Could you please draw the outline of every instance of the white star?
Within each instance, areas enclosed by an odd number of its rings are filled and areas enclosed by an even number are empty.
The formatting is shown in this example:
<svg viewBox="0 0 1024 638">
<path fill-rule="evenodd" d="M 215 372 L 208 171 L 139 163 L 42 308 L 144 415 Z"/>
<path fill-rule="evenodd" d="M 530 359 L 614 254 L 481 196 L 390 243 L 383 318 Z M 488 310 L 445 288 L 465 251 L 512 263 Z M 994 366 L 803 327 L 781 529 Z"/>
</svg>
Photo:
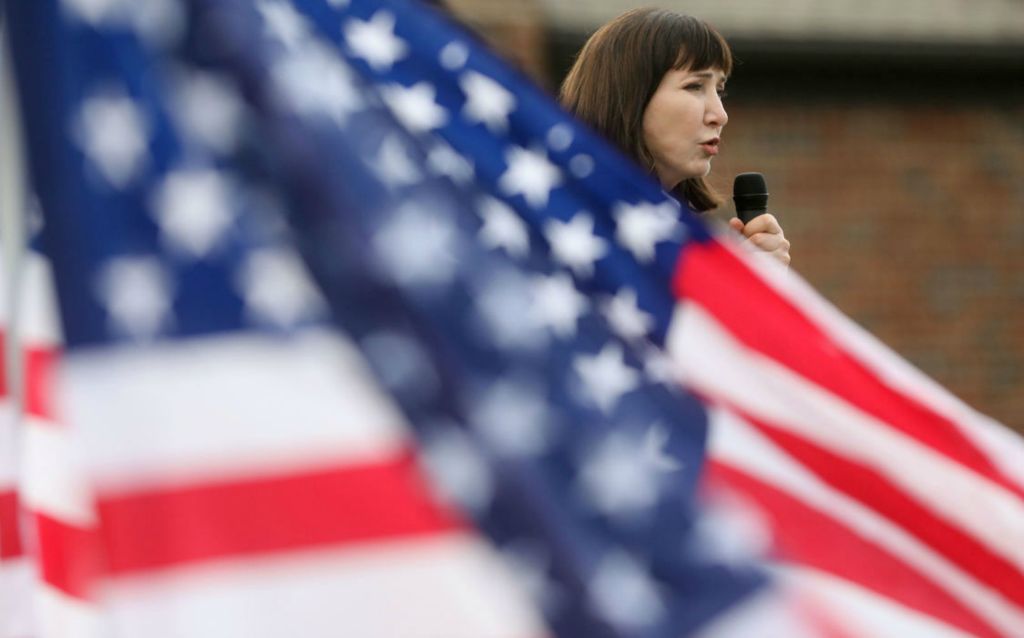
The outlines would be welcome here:
<svg viewBox="0 0 1024 638">
<path fill-rule="evenodd" d="M 445 45 L 439 53 L 439 60 L 442 66 L 449 71 L 453 71 L 463 67 L 467 61 L 469 56 L 469 49 L 463 42 L 452 41 Z"/>
<path fill-rule="evenodd" d="M 171 322 L 171 279 L 157 259 L 150 257 L 122 257 L 111 260 L 100 273 L 97 282 L 97 290 L 113 324 L 113 329 L 126 336 L 141 340 L 153 338 Z"/>
<path fill-rule="evenodd" d="M 616 237 L 617 241 L 631 251 L 640 262 L 649 263 L 654 257 L 656 244 L 672 239 L 681 228 L 675 207 L 667 203 L 659 205 L 643 202 L 633 205 L 621 202 L 616 205 L 614 213 L 617 223 Z"/>
<path fill-rule="evenodd" d="M 602 238 L 594 234 L 594 221 L 590 214 L 581 210 L 567 223 L 552 219 L 545 224 L 545 234 L 551 246 L 552 256 L 558 261 L 569 267 L 578 276 L 591 276 L 595 262 L 607 253 L 607 242 Z"/>
<path fill-rule="evenodd" d="M 82 21 L 94 26 L 111 19 L 122 16 L 127 4 L 125 0 L 61 0 L 64 10 Z"/>
<path fill-rule="evenodd" d="M 654 581 L 650 578 L 645 569 L 626 553 L 619 551 L 615 551 L 606 555 L 600 562 L 591 579 L 589 586 L 589 594 L 594 607 L 600 615 L 617 627 L 631 631 L 639 631 L 654 625 L 664 618 L 666 612 L 665 605 Z"/>
<path fill-rule="evenodd" d="M 411 159 L 406 148 L 399 137 L 392 135 L 383 140 L 377 154 L 370 166 L 379 178 L 393 188 L 398 188 L 416 183 L 422 179 L 422 175 L 418 167 Z"/>
<path fill-rule="evenodd" d="M 501 556 L 511 572 L 512 578 L 521 591 L 526 592 L 532 602 L 542 609 L 545 615 L 549 616 L 565 603 L 565 591 L 547 575 L 552 561 L 549 554 L 543 546 L 527 541 L 515 541 L 501 550 Z"/>
<path fill-rule="evenodd" d="M 644 372 L 651 380 L 663 384 L 670 389 L 675 389 L 682 378 L 682 373 L 678 364 L 658 346 L 648 343 L 644 349 L 642 355 L 644 362 Z"/>
<path fill-rule="evenodd" d="M 422 457 L 432 484 L 446 500 L 462 506 L 473 512 L 480 512 L 489 506 L 494 494 L 494 481 L 487 465 L 466 435 L 452 427 L 446 427 L 442 432 L 425 437 L 422 447 Z"/>
<path fill-rule="evenodd" d="M 237 282 L 246 305 L 246 313 L 258 323 L 282 327 L 293 326 L 298 322 L 319 317 L 324 313 L 326 304 L 308 277 L 305 267 L 297 255 L 287 250 L 276 248 L 267 248 L 252 252 L 238 270 Z"/>
<path fill-rule="evenodd" d="M 413 338 L 398 331 L 385 330 L 374 332 L 360 341 L 360 349 L 374 366 L 374 371 L 384 386 L 391 391 L 412 400 L 422 400 L 434 396 L 440 387 L 440 378 L 423 347 Z"/>
<path fill-rule="evenodd" d="M 399 122 L 414 133 L 426 132 L 438 128 L 447 122 L 447 111 L 435 101 L 436 91 L 430 83 L 423 81 L 409 87 L 394 84 L 380 88 L 381 96 Z"/>
<path fill-rule="evenodd" d="M 134 101 L 121 92 L 113 90 L 103 90 L 94 94 L 83 102 L 74 127 L 77 140 L 85 153 L 106 180 L 117 189 L 128 185 L 139 173 L 148 160 L 148 125 L 145 115 Z"/>
<path fill-rule="evenodd" d="M 175 90 L 173 96 L 175 103 L 174 113 L 186 132 L 200 142 L 223 154 L 234 148 L 238 138 L 243 110 L 242 102 L 234 89 L 223 80 L 211 73 L 196 72 L 186 76 L 182 74 L 175 83 Z"/>
<path fill-rule="evenodd" d="M 460 77 L 460 85 L 467 98 L 462 112 L 467 119 L 473 122 L 483 122 L 492 132 L 501 133 L 508 129 L 509 121 L 509 115 L 515 108 L 516 101 L 514 95 L 500 84 L 489 77 L 473 71 L 467 71 Z"/>
<path fill-rule="evenodd" d="M 587 310 L 587 297 L 579 292 L 568 274 L 563 272 L 550 276 L 541 275 L 534 278 L 532 312 L 540 321 L 562 339 L 575 335 L 578 320 Z"/>
<path fill-rule="evenodd" d="M 635 289 L 628 287 L 622 287 L 615 296 L 608 299 L 603 303 L 603 311 L 613 331 L 625 340 L 630 341 L 638 340 L 646 336 L 654 326 L 654 321 L 653 317 L 639 308 Z"/>
<path fill-rule="evenodd" d="M 165 46 L 175 42 L 183 31 L 185 16 L 179 3 L 174 0 L 62 0 L 61 4 L 66 12 L 78 20 L 97 28 L 128 29 L 133 28 L 138 36 L 148 45 Z"/>
<path fill-rule="evenodd" d="M 455 275 L 457 263 L 458 235 L 448 215 L 437 209 L 426 209 L 414 204 L 407 204 L 392 217 L 373 237 L 372 243 L 381 265 L 400 285 L 428 284 L 445 284 Z"/>
<path fill-rule="evenodd" d="M 287 47 L 292 47 L 300 43 L 308 36 L 308 26 L 305 20 L 290 4 L 276 0 L 258 0 L 256 7 L 263 18 L 265 30 Z"/>
<path fill-rule="evenodd" d="M 573 140 L 573 135 L 572 128 L 567 124 L 561 123 L 552 127 L 548 132 L 546 139 L 549 148 L 556 151 L 564 151 L 570 146 Z"/>
<path fill-rule="evenodd" d="M 577 356 L 573 363 L 574 369 L 581 378 L 593 401 L 606 413 L 610 413 L 623 395 L 638 387 L 639 374 L 625 363 L 623 350 L 619 344 L 609 342 L 596 356 Z"/>
<path fill-rule="evenodd" d="M 185 169 L 170 172 L 158 187 L 154 196 L 153 206 L 163 239 L 176 248 L 193 257 L 200 258 L 207 256 L 220 240 L 233 219 L 230 188 L 219 171 L 203 169 Z"/>
<path fill-rule="evenodd" d="M 392 13 L 380 9 L 367 21 L 351 18 L 343 28 L 346 40 L 354 55 L 365 60 L 375 71 L 385 71 L 390 69 L 394 63 L 408 55 L 408 45 L 394 34 L 395 18 Z"/>
<path fill-rule="evenodd" d="M 670 437 L 667 427 L 660 423 L 656 423 L 649 427 L 643 438 L 643 458 L 654 468 L 660 471 L 667 472 L 676 471 L 682 468 L 682 464 L 674 457 L 669 454 L 665 449 Z"/>
<path fill-rule="evenodd" d="M 529 253 L 529 236 L 526 224 L 511 208 L 501 201 L 488 196 L 482 196 L 477 209 L 484 221 L 479 233 L 480 240 L 487 246 L 493 248 L 501 248 L 512 257 L 522 257 Z"/>
<path fill-rule="evenodd" d="M 531 298 L 529 282 L 521 275 L 513 270 L 503 270 L 498 273 L 481 278 L 475 296 L 475 307 L 479 316 L 483 321 L 488 341 L 501 347 L 515 349 L 533 350 L 545 346 L 548 342 L 547 332 L 532 313 L 523 312 L 529 306 Z"/>
<path fill-rule="evenodd" d="M 186 24 L 186 17 L 182 3 L 178 0 L 136 0 L 130 3 L 132 13 L 131 20 L 135 30 L 142 40 L 151 46 L 158 47 L 168 47 L 179 41 L 184 32 Z"/>
<path fill-rule="evenodd" d="M 574 156 L 570 159 L 569 168 L 573 175 L 581 179 L 588 177 L 593 171 L 595 164 L 593 158 L 586 154 L 581 153 Z"/>
<path fill-rule="evenodd" d="M 275 63 L 272 72 L 274 85 L 288 105 L 301 115 L 328 117 L 340 126 L 344 126 L 350 115 L 362 108 L 363 102 L 359 90 L 355 87 L 350 68 L 327 47 L 317 43 L 311 43 L 295 49 Z"/>
<path fill-rule="evenodd" d="M 536 384 L 502 379 L 496 382 L 481 395 L 472 400 L 471 424 L 499 453 L 511 456 L 532 456 L 540 454 L 547 450 L 551 439 L 551 420 L 543 387 Z"/>
<path fill-rule="evenodd" d="M 438 140 L 431 149 L 427 158 L 427 167 L 436 174 L 446 176 L 459 184 L 468 184 L 474 180 L 474 171 L 473 164 L 464 156 L 458 153 L 449 145 L 442 141 Z"/>
<path fill-rule="evenodd" d="M 653 444 L 645 437 L 631 436 L 622 432 L 614 432 L 607 435 L 596 448 L 589 452 L 580 471 L 580 485 L 589 503 L 599 511 L 609 516 L 631 519 L 639 516 L 658 502 L 666 468 L 661 457 L 654 456 L 651 447 L 659 443 L 656 439 Z"/>
<path fill-rule="evenodd" d="M 501 175 L 498 185 L 502 193 L 509 195 L 521 194 L 532 207 L 537 208 L 547 204 L 551 190 L 563 182 L 561 173 L 557 166 L 551 163 L 544 153 L 513 145 L 506 153 L 507 170 Z"/>
</svg>

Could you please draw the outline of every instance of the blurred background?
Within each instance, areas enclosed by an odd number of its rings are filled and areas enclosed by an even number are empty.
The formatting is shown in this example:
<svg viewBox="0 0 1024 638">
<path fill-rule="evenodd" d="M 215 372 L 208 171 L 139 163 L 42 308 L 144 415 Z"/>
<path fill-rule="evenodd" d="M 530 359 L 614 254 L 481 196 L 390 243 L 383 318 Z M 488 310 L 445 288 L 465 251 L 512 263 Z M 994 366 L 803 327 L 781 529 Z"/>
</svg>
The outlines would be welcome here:
<svg viewBox="0 0 1024 638">
<path fill-rule="evenodd" d="M 711 178 L 722 194 L 729 195 L 734 174 L 754 170 L 767 175 L 772 207 L 792 242 L 793 268 L 850 317 L 974 407 L 1024 433 L 1024 0 L 690 0 L 655 4 L 700 17 L 715 25 L 729 40 L 739 61 L 728 86 L 729 122 Z M 448 8 L 541 84 L 554 93 L 576 52 L 594 29 L 625 10 L 646 4 L 619 0 L 447 0 Z M 731 217 L 731 205 L 717 214 Z"/>
</svg>

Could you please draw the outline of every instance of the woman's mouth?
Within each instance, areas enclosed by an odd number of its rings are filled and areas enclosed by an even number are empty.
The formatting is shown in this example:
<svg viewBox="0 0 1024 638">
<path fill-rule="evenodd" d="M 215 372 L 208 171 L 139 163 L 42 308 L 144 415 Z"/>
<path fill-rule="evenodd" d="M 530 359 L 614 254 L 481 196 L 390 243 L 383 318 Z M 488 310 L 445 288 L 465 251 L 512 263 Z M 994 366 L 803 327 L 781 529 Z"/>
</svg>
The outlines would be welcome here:
<svg viewBox="0 0 1024 638">
<path fill-rule="evenodd" d="M 720 138 L 716 137 L 701 143 L 699 146 L 709 155 L 713 156 L 718 154 L 719 150 Z"/>
</svg>

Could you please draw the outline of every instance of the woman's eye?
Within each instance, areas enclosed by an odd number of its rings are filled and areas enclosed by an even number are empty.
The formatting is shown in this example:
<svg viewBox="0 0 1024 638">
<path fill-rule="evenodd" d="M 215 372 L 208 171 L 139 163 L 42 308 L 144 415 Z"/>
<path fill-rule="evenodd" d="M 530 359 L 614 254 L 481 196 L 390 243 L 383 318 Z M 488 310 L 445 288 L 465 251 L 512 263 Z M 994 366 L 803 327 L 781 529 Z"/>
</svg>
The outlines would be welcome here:
<svg viewBox="0 0 1024 638">
<path fill-rule="evenodd" d="M 717 90 L 717 93 L 720 99 L 723 99 L 728 96 L 728 92 L 725 88 L 721 88 Z"/>
<path fill-rule="evenodd" d="M 687 90 L 698 90 L 698 91 L 703 89 L 703 83 L 694 83 L 686 85 L 683 87 Z"/>
</svg>

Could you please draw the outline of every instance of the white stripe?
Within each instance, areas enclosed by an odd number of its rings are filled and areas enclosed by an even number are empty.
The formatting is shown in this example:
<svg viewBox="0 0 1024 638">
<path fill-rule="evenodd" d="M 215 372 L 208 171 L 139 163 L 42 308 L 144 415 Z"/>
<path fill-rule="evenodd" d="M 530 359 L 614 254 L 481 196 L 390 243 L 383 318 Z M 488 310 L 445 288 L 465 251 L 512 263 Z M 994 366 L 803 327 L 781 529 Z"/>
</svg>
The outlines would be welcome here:
<svg viewBox="0 0 1024 638">
<path fill-rule="evenodd" d="M 67 428 L 32 417 L 25 417 L 25 428 L 22 495 L 26 508 L 49 516 L 62 522 L 81 527 L 92 527 L 97 523 L 91 494 L 83 477 L 79 448 L 72 439 L 72 433 Z"/>
<path fill-rule="evenodd" d="M 1024 611 L 1003 598 L 1000 594 L 967 574 L 899 527 L 819 480 L 754 428 L 736 416 L 721 409 L 713 409 L 711 415 L 709 454 L 717 461 L 763 481 L 827 515 L 904 562 L 945 590 L 991 624 L 1012 635 L 1024 626 Z"/>
<path fill-rule="evenodd" d="M 350 344 L 334 333 L 311 331 L 289 338 L 254 334 L 200 338 L 172 344 L 68 355 L 61 386 L 66 389 L 68 422 L 81 428 L 88 474 L 105 493 L 124 485 L 135 490 L 144 484 L 203 481 L 218 478 L 289 471 L 344 460 L 373 462 L 408 444 L 404 418 L 372 382 L 361 358 Z"/>
<path fill-rule="evenodd" d="M 858 409 L 773 360 L 743 346 L 697 304 L 688 303 L 678 308 L 669 333 L 668 348 L 678 362 L 687 384 L 742 408 L 752 415 L 765 420 L 876 471 L 947 522 L 978 540 L 1018 569 L 1024 572 L 1024 502 L 1011 492 Z"/>
<path fill-rule="evenodd" d="M 0 561 L 0 638 L 27 638 L 35 635 L 31 596 L 33 583 L 33 572 L 29 557 L 23 556 L 18 558 Z"/>
<path fill-rule="evenodd" d="M 882 636 L 889 636 L 901 638 L 971 638 L 973 634 L 966 633 L 941 621 L 871 592 L 850 582 L 816 570 L 793 567 L 778 567 L 774 572 L 788 586 L 798 591 L 851 636 L 862 638 L 876 638 Z"/>
<path fill-rule="evenodd" d="M 17 333 L 23 348 L 59 348 L 62 342 L 55 301 L 55 294 L 52 271 L 49 261 L 33 250 L 27 250 L 21 265 L 23 269 L 16 307 L 17 315 L 13 321 L 13 330 Z"/>
<path fill-rule="evenodd" d="M 5 486 L 16 484 L 19 476 L 19 463 L 18 450 L 20 449 L 17 425 L 12 413 L 12 408 L 7 398 L 0 398 L 0 490 L 5 489 Z"/>
<path fill-rule="evenodd" d="M 769 286 L 800 309 L 802 313 L 845 350 L 861 362 L 890 387 L 926 406 L 953 423 L 963 434 L 974 442 L 1000 469 L 1005 476 L 1024 488 L 1024 439 L 1005 426 L 973 409 L 894 352 L 828 302 L 804 280 L 793 272 L 758 268 L 755 262 L 753 268 Z"/>
<path fill-rule="evenodd" d="M 459 533 L 409 541 L 360 545 L 341 550 L 308 552 L 183 568 L 171 572 L 115 581 L 104 593 L 105 608 L 110 610 L 117 635 L 153 638 L 207 637 L 228 638 L 279 638 L 283 636 L 421 637 L 470 638 L 526 638 L 545 635 L 538 617 L 491 550 L 476 539 Z"/>
<path fill-rule="evenodd" d="M 40 638 L 111 638 L 111 634 L 105 630 L 99 610 L 92 604 L 73 598 L 47 584 L 37 584 L 35 591 L 35 606 Z"/>
</svg>

